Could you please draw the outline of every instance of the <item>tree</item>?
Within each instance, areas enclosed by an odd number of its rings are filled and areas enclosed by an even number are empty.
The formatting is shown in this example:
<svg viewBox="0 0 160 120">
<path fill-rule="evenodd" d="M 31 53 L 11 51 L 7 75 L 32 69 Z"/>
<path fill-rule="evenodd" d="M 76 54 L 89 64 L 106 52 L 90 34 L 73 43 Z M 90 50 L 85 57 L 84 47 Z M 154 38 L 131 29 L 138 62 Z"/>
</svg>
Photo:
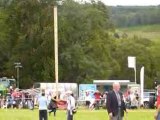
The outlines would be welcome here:
<svg viewBox="0 0 160 120">
<path fill-rule="evenodd" d="M 68 2 L 64 3 L 65 7 L 60 10 L 60 17 L 59 21 L 60 25 L 60 46 L 60 53 L 62 53 L 60 56 L 60 67 L 62 70 L 61 76 L 61 80 L 75 82 L 75 81 L 80 82 L 91 82 L 91 80 L 96 79 L 106 79 L 109 73 L 108 71 L 109 67 L 110 56 L 109 55 L 109 50 L 108 45 L 112 44 L 109 38 L 108 32 L 113 28 L 109 26 L 111 25 L 108 18 L 107 11 L 106 7 L 101 3 L 102 2 L 89 4 L 87 2 L 85 5 L 81 4 L 79 4 L 70 0 L 68 4 Z"/>
<path fill-rule="evenodd" d="M 59 62 L 60 82 L 90 82 L 94 79 L 105 79 L 109 74 L 108 70 L 110 61 L 112 59 L 110 55 L 110 46 L 112 42 L 109 37 L 109 31 L 113 30 L 112 24 L 110 23 L 109 18 L 108 11 L 106 7 L 103 3 L 99 2 L 88 3 L 82 4 L 75 2 L 72 0 L 68 0 L 63 2 L 62 6 L 58 6 L 59 16 Z M 54 77 L 54 48 L 53 27 L 54 29 L 53 20 L 53 8 L 51 0 L 44 0 L 40 1 L 34 0 L 27 0 L 23 1 L 19 0 L 13 0 L 10 5 L 5 8 L 5 10 L 7 17 L 4 21 L 7 27 L 7 33 L 6 42 L 8 43 L 6 48 L 9 55 L 5 65 L 6 69 L 5 70 L 6 73 L 14 73 L 14 62 L 22 62 L 23 68 L 21 71 L 20 83 L 21 87 L 26 87 L 30 86 L 33 82 L 53 81 Z"/>
<path fill-rule="evenodd" d="M 118 40 L 117 43 L 116 51 L 115 52 L 114 57 L 118 62 L 120 66 L 120 68 L 116 73 L 112 75 L 112 77 L 113 77 L 117 76 L 115 74 L 118 74 L 117 78 L 120 79 L 127 79 L 132 81 L 133 83 L 134 81 L 134 70 L 128 68 L 128 62 L 127 60 L 128 56 L 135 56 L 136 58 L 137 77 L 137 82 L 140 83 L 139 78 L 140 75 L 139 75 L 141 67 L 144 66 L 145 68 L 145 87 L 152 87 L 153 79 L 155 75 L 154 70 L 155 72 L 155 67 L 154 60 L 151 53 L 150 48 L 152 45 L 152 41 L 144 38 L 140 38 L 136 36 L 132 37 L 134 38 L 123 38 Z"/>
</svg>

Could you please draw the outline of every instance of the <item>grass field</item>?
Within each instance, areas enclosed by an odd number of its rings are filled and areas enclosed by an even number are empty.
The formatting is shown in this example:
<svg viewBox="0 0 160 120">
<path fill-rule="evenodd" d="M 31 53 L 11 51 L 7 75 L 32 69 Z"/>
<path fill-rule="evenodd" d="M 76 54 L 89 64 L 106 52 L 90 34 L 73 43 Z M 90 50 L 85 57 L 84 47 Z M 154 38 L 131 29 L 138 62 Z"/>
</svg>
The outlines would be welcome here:
<svg viewBox="0 0 160 120">
<path fill-rule="evenodd" d="M 13 109 L 3 110 L 1 108 L 0 113 L 0 120 L 38 120 L 38 110 L 32 110 L 34 111 L 28 110 L 23 110 Z M 74 117 L 74 120 L 108 120 L 108 116 L 106 111 L 104 110 L 97 110 L 93 111 L 85 110 L 78 110 L 78 111 Z M 153 115 L 154 117 L 155 110 L 129 110 L 128 114 L 128 118 L 127 119 L 125 118 L 124 120 L 153 120 Z M 55 118 L 51 115 L 50 115 L 48 120 L 66 120 L 66 112 L 62 110 L 58 110 L 57 112 L 57 116 Z"/>
<path fill-rule="evenodd" d="M 120 31 L 127 33 L 129 36 L 130 37 L 131 37 L 135 35 L 140 37 L 147 38 L 153 40 L 160 40 L 160 24 L 156 24 L 154 25 L 150 25 L 138 26 L 123 28 L 117 30 Z"/>
</svg>

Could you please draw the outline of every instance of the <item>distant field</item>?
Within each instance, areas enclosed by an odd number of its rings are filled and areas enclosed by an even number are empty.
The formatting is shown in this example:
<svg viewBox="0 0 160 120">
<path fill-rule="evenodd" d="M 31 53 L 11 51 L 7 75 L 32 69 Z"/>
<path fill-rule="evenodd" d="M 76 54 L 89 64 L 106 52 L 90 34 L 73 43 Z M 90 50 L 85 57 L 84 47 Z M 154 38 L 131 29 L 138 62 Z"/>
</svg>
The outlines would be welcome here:
<svg viewBox="0 0 160 120">
<path fill-rule="evenodd" d="M 0 120 L 38 120 L 38 110 L 32 110 L 34 111 L 28 110 L 19 110 L 15 109 L 3 110 L 1 108 L 0 113 Z M 108 120 L 108 116 L 106 110 L 97 110 L 93 111 L 85 110 L 78 110 L 78 113 L 76 113 L 75 118 L 74 120 Z M 153 115 L 154 117 L 155 110 L 130 110 L 128 114 L 128 119 L 125 118 L 124 120 L 153 120 Z M 60 110 L 58 111 L 57 112 L 57 117 L 55 118 L 51 115 L 48 120 L 66 120 L 66 112 L 61 110 Z"/>
<path fill-rule="evenodd" d="M 141 26 L 131 27 L 118 29 L 118 31 L 124 32 L 128 34 L 130 38 L 131 37 L 135 35 L 138 35 L 136 36 L 147 38 L 153 40 L 160 40 L 160 24 L 156 25 L 149 25 Z"/>
</svg>

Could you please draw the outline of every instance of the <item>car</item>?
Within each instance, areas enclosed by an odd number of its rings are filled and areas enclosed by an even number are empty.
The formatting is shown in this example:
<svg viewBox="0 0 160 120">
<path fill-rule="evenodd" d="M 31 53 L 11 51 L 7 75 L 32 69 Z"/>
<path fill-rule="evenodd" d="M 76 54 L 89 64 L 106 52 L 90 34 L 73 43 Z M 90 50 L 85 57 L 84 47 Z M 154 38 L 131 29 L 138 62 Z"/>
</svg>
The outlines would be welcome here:
<svg viewBox="0 0 160 120">
<path fill-rule="evenodd" d="M 154 90 L 145 90 L 144 92 L 143 103 L 143 107 L 147 109 L 150 108 L 154 108 L 155 107 L 156 95 L 156 91 Z"/>
</svg>

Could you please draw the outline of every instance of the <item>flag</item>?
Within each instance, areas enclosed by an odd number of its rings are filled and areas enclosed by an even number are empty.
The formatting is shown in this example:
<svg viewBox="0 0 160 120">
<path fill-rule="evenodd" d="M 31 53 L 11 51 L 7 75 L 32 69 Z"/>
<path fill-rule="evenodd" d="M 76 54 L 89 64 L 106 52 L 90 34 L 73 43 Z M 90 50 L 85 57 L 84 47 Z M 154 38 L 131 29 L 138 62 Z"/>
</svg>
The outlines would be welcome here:
<svg viewBox="0 0 160 120">
<path fill-rule="evenodd" d="M 136 68 L 136 57 L 128 56 L 128 67 L 131 68 Z"/>
</svg>

